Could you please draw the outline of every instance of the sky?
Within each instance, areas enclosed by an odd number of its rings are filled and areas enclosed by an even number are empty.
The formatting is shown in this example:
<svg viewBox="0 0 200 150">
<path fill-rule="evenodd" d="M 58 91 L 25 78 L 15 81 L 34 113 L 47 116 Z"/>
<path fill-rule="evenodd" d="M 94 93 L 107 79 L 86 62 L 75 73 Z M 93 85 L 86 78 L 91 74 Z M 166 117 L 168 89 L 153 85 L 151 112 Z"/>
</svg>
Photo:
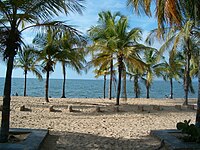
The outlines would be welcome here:
<svg viewBox="0 0 200 150">
<path fill-rule="evenodd" d="M 119 11 L 122 14 L 128 17 L 129 24 L 130 28 L 139 27 L 143 30 L 143 40 L 147 36 L 149 31 L 157 27 L 157 23 L 155 18 L 154 16 L 150 18 L 144 15 L 138 16 L 137 16 L 136 12 L 135 14 L 131 8 L 126 7 L 126 0 L 106 0 L 108 1 L 102 0 L 84 0 L 86 1 L 82 4 L 86 7 L 85 8 L 82 15 L 75 13 L 71 13 L 67 16 L 63 14 L 56 18 L 58 20 L 65 20 L 68 25 L 71 25 L 85 34 L 88 29 L 92 26 L 93 26 L 97 25 L 98 17 L 98 13 L 102 11 L 108 11 L 115 12 Z M 74 71 L 69 68 L 67 68 L 67 78 L 70 79 L 96 79 L 94 78 L 94 74 L 91 69 L 87 74 L 83 72 L 81 75 L 78 74 Z M 50 74 L 50 78 L 58 79 L 62 79 L 63 78 L 62 74 L 62 70 L 60 64 L 57 64 L 54 72 Z M 35 30 L 29 30 L 23 33 L 23 40 L 27 43 L 31 43 Z M 14 69 L 13 72 L 13 77 L 19 78 L 23 78 L 24 74 L 22 69 Z M 6 71 L 6 63 L 1 61 L 0 64 L 0 77 L 5 77 Z M 33 74 L 29 72 L 28 74 L 28 78 L 36 78 Z M 155 42 L 154 47 L 159 48 L 160 44 L 161 43 L 156 43 Z M 42 77 L 45 77 L 44 73 Z"/>
</svg>

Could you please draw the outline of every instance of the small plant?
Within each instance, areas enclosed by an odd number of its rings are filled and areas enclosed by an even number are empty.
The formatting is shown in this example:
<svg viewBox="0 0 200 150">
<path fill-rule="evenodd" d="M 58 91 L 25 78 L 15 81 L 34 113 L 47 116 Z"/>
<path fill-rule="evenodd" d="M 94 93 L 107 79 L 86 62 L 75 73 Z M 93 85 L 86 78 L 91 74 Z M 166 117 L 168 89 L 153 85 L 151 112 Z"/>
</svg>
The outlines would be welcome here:
<svg viewBox="0 0 200 150">
<path fill-rule="evenodd" d="M 178 125 L 176 125 L 178 130 L 182 130 L 180 131 L 184 134 L 185 134 L 187 135 L 183 137 L 183 140 L 186 142 L 195 142 L 200 143 L 200 128 L 196 127 L 194 124 L 190 124 L 190 121 L 192 120 L 184 120 L 184 122 L 180 122 L 176 124 Z"/>
</svg>

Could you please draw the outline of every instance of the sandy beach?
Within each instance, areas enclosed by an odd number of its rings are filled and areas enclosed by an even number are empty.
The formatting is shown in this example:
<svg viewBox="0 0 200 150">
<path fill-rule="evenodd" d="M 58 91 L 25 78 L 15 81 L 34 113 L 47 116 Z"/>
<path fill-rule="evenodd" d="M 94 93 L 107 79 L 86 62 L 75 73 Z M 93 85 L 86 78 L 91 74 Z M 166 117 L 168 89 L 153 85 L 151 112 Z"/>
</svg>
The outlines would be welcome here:
<svg viewBox="0 0 200 150">
<path fill-rule="evenodd" d="M 157 149 L 160 145 L 160 141 L 154 138 L 149 135 L 151 130 L 166 129 L 175 129 L 177 122 L 191 119 L 191 122 L 194 123 L 195 119 L 196 110 L 190 109 L 182 106 L 180 111 L 179 106 L 183 104 L 184 99 L 175 99 L 171 100 L 167 99 L 135 99 L 131 98 L 126 101 L 120 100 L 119 112 L 116 112 L 115 99 L 111 100 L 105 99 L 84 99 L 68 98 L 64 99 L 58 98 L 50 98 L 50 102 L 46 103 L 44 98 L 29 97 L 13 96 L 11 102 L 11 113 L 10 128 L 26 128 L 45 129 L 49 129 L 49 133 L 40 150 L 53 150 L 57 149 L 62 150 L 66 149 L 68 150 L 72 149 L 77 150 L 81 149 L 90 150 L 102 150 L 106 149 L 111 150 L 128 150 L 134 149 L 138 150 L 149 149 Z M 20 107 L 23 105 L 31 111 L 20 111 Z M 196 104 L 196 99 L 189 99 L 189 104 Z M 49 108 L 53 105 L 53 112 L 49 112 Z M 71 106 L 73 111 L 69 112 L 68 106 Z M 2 96 L 0 99 L 0 103 L 2 106 Z M 101 111 L 97 112 L 97 108 Z"/>
</svg>

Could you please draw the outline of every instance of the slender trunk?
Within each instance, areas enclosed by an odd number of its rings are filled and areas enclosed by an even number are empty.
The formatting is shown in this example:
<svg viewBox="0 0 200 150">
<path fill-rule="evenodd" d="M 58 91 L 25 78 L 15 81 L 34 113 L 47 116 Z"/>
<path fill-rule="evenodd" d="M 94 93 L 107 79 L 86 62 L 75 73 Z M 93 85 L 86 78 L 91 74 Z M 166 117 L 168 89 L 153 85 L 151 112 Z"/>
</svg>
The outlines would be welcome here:
<svg viewBox="0 0 200 150">
<path fill-rule="evenodd" d="M 127 101 L 127 97 L 126 84 L 126 72 L 124 64 L 123 66 L 123 88 L 124 100 Z"/>
<path fill-rule="evenodd" d="M 60 98 L 66 98 L 65 95 L 65 87 L 66 77 L 66 73 L 65 64 L 62 64 L 63 72 L 63 84 L 62 97 Z"/>
<path fill-rule="evenodd" d="M 2 117 L 1 121 L 1 125 L 0 142 L 3 143 L 4 143 L 8 141 L 9 130 L 10 122 L 10 106 L 11 96 L 10 98 L 11 90 L 11 84 L 12 74 L 13 66 L 14 56 L 10 56 L 8 59 L 7 66 L 6 76 L 5 80 L 4 89 L 3 104 Z"/>
<path fill-rule="evenodd" d="M 199 67 L 198 71 L 199 69 L 198 74 L 198 95 L 197 106 L 196 119 L 196 125 L 199 129 L 200 127 L 200 51 L 199 54 L 199 60 L 198 58 L 199 62 Z"/>
<path fill-rule="evenodd" d="M 170 99 L 173 99 L 173 80 L 174 79 L 170 78 Z"/>
<path fill-rule="evenodd" d="M 104 75 L 104 87 L 103 91 L 104 95 L 104 100 L 106 96 L 106 94 L 105 96 L 106 88 L 106 75 Z"/>
<path fill-rule="evenodd" d="M 190 74 L 190 63 L 191 55 L 189 45 L 189 40 L 187 40 L 187 48 L 186 57 L 186 61 L 185 76 L 184 88 L 185 94 L 185 100 L 184 105 L 188 105 L 188 96 L 189 88 Z"/>
<path fill-rule="evenodd" d="M 135 98 L 139 98 L 139 92 L 140 94 L 138 82 L 138 77 L 139 76 L 135 75 L 134 80 L 134 86 Z"/>
<path fill-rule="evenodd" d="M 24 86 L 24 96 L 26 96 L 26 91 L 27 79 L 27 70 L 25 70 L 25 72 L 23 73 L 25 73 Z"/>
<path fill-rule="evenodd" d="M 119 75 L 118 78 L 118 83 L 117 94 L 116 101 L 116 105 L 119 105 L 120 94 L 121 90 L 121 83 L 122 69 L 122 57 L 119 57 L 118 60 L 118 64 L 119 62 L 118 67 L 118 71 Z"/>
<path fill-rule="evenodd" d="M 49 69 L 46 74 L 46 79 L 45 92 L 45 98 L 46 102 L 49 102 L 48 95 L 49 81 Z"/>
<path fill-rule="evenodd" d="M 110 79 L 109 92 L 109 98 L 111 101 L 112 95 L 112 89 L 113 75 L 113 60 L 111 60 L 110 65 Z"/>
<path fill-rule="evenodd" d="M 146 94 L 146 98 L 149 99 L 150 98 L 149 93 L 150 93 L 149 90 L 150 92 L 150 87 L 148 81 L 146 81 L 146 89 L 147 93 Z"/>
</svg>

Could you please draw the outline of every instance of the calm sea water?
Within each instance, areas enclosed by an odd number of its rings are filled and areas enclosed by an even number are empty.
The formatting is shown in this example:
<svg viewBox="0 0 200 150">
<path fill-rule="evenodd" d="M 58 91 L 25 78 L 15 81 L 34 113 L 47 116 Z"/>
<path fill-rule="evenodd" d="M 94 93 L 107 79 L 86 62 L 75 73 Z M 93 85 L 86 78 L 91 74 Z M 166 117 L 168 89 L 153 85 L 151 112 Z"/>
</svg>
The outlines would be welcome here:
<svg viewBox="0 0 200 150">
<path fill-rule="evenodd" d="M 86 80 L 68 79 L 70 80 L 66 80 L 66 97 L 73 98 L 96 98 L 103 97 L 103 80 Z M 37 79 L 27 79 L 27 94 L 28 96 L 39 97 L 44 97 L 45 89 L 45 78 L 42 82 Z M 170 91 L 169 84 L 169 82 L 161 81 L 154 81 L 150 91 L 150 97 L 153 98 L 165 98 L 165 95 L 169 95 Z M 50 79 L 50 81 L 49 96 L 54 97 L 61 97 L 62 93 L 62 79 Z M 24 79 L 20 78 L 13 78 L 12 81 L 12 94 L 18 93 L 18 95 L 23 95 L 24 81 Z M 174 82 L 174 97 L 177 98 L 183 98 L 184 96 L 184 92 L 182 83 Z M 131 81 L 127 81 L 127 91 L 128 97 L 135 97 L 135 95 L 133 91 L 133 82 Z M 189 97 L 193 98 L 197 98 L 197 89 L 198 85 L 197 81 L 192 83 L 194 87 L 195 91 L 195 94 L 189 94 Z M 4 95 L 3 94 L 4 82 L 4 78 L 0 78 L 0 96 Z M 146 97 L 146 91 L 144 86 L 141 82 L 141 97 Z M 113 90 L 113 97 L 116 97 L 116 92 L 117 91 Z M 107 82 L 107 88 L 108 86 L 108 80 Z M 108 91 L 108 88 L 105 90 Z"/>
</svg>

